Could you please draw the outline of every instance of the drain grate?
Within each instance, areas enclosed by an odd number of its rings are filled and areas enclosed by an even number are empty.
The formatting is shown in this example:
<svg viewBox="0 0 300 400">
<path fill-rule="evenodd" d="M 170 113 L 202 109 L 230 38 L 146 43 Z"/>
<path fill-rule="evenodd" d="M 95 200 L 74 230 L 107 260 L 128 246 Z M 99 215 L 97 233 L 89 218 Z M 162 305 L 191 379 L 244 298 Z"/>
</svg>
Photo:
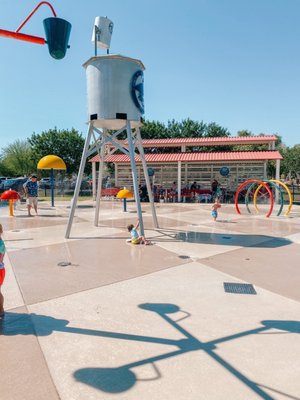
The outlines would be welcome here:
<svg viewBox="0 0 300 400">
<path fill-rule="evenodd" d="M 71 265 L 71 262 L 63 261 L 64 262 L 59 262 L 57 265 L 61 267 L 65 267 Z"/>
<path fill-rule="evenodd" d="M 255 289 L 253 285 L 251 284 L 244 284 L 238 283 L 224 282 L 223 285 L 224 285 L 224 289 L 226 293 L 245 294 L 253 294 L 253 295 L 257 294 Z"/>
</svg>

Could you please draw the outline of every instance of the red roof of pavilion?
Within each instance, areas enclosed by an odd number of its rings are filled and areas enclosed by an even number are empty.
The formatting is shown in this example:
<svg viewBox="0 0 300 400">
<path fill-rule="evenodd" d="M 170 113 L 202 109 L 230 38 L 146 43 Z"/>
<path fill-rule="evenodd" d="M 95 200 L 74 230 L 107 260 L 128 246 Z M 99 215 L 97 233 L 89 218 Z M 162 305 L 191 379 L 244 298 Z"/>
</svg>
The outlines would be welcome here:
<svg viewBox="0 0 300 400">
<path fill-rule="evenodd" d="M 211 162 L 226 161 L 230 162 L 243 161 L 256 161 L 277 160 L 281 160 L 282 158 L 281 154 L 276 150 L 274 151 L 252 151 L 230 152 L 191 152 L 169 153 L 146 153 L 145 156 L 146 162 L 151 163 L 172 163 L 180 161 L 185 162 Z M 128 155 L 123 154 L 115 154 L 108 156 L 105 160 L 105 162 L 122 163 L 129 163 L 130 159 Z M 88 161 L 92 162 L 97 162 L 101 161 L 98 154 Z M 140 162 L 140 157 L 136 155 L 136 162 Z"/>
<path fill-rule="evenodd" d="M 233 145 L 262 144 L 266 144 L 275 142 L 277 140 L 277 136 L 273 135 L 264 136 L 246 136 L 224 137 L 216 137 L 194 138 L 177 138 L 155 139 L 142 139 L 143 147 L 176 147 L 184 145 L 187 146 L 216 146 Z"/>
</svg>

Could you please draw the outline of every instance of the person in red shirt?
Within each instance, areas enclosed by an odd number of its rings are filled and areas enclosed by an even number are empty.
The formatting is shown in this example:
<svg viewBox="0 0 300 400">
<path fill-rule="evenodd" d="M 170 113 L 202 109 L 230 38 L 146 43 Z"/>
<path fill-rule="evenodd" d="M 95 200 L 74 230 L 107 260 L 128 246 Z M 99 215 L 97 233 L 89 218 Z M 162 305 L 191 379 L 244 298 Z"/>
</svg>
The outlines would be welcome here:
<svg viewBox="0 0 300 400">
<path fill-rule="evenodd" d="M 1 224 L 0 225 L 0 317 L 1 319 L 4 315 L 4 298 L 2 293 L 1 292 L 1 287 L 4 281 L 5 275 L 5 269 L 4 265 L 3 260 L 5 253 L 5 245 L 3 239 L 2 241 L 3 228 Z"/>
</svg>

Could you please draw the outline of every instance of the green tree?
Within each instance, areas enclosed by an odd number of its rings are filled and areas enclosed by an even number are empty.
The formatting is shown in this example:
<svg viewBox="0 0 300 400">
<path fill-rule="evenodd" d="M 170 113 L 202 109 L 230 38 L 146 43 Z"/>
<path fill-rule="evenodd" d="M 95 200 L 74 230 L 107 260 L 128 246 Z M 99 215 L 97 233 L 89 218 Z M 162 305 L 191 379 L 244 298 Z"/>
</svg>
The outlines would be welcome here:
<svg viewBox="0 0 300 400">
<path fill-rule="evenodd" d="M 247 130 L 241 130 L 237 132 L 237 136 L 241 137 L 246 136 L 254 136 L 252 132 Z"/>
<path fill-rule="evenodd" d="M 294 177 L 300 176 L 300 144 L 298 144 L 290 148 L 282 149 L 281 153 L 283 157 L 283 159 L 281 163 L 281 174 L 284 174 L 285 176 L 289 176 L 292 178 L 296 178 Z"/>
<path fill-rule="evenodd" d="M 31 146 L 27 140 L 17 140 L 6 147 L 2 149 L 2 153 L 1 157 L 2 161 L 2 168 L 6 173 L 7 175 L 18 176 L 24 176 L 29 175 L 32 171 L 36 170 L 36 164 L 32 161 L 32 155 Z"/>
<path fill-rule="evenodd" d="M 182 122 L 177 122 L 173 119 L 174 120 L 169 120 L 167 126 L 167 137 L 172 138 L 192 138 L 203 137 L 205 134 L 207 126 L 206 125 L 203 121 L 200 122 L 192 120 L 188 118 L 181 121 Z"/>
<path fill-rule="evenodd" d="M 166 126 L 162 123 L 157 121 L 145 121 L 142 127 L 141 128 L 141 135 L 143 139 L 149 139 L 164 138 L 168 137 L 167 134 L 167 130 Z"/>
<path fill-rule="evenodd" d="M 268 149 L 268 144 L 248 144 L 246 145 L 234 145 L 232 148 L 233 151 L 267 151 Z M 245 130 L 241 130 L 237 132 L 237 136 L 242 137 L 251 136 L 255 136 L 251 131 Z M 279 137 L 276 142 L 275 145 L 281 141 L 281 138 Z M 257 136 L 267 136 L 263 133 L 261 133 Z"/>
<path fill-rule="evenodd" d="M 8 177 L 13 176 L 13 170 L 7 167 L 3 161 L 1 159 L 0 162 L 0 176 L 3 176 Z"/>
<path fill-rule="evenodd" d="M 222 127 L 214 122 L 212 122 L 207 125 L 206 130 L 205 137 L 226 137 L 230 136 L 230 133 L 227 129 L 227 128 Z"/>
<path fill-rule="evenodd" d="M 174 120 L 169 120 L 166 125 L 156 121 L 145 121 L 141 129 L 141 134 L 143 139 L 155 139 L 178 138 L 190 138 L 213 137 L 226 137 L 230 135 L 230 133 L 227 129 L 222 127 L 214 122 L 206 124 L 202 121 L 195 121 L 188 118 L 179 122 Z M 174 147 L 170 148 L 154 148 L 152 149 L 146 148 L 144 152 L 155 152 L 159 153 L 168 152 L 176 152 L 180 151 L 180 147 L 177 148 Z M 212 147 L 195 147 L 194 149 L 188 148 L 187 151 L 223 151 L 219 146 L 218 148 Z"/>
<path fill-rule="evenodd" d="M 227 129 L 220 126 L 214 122 L 206 124 L 202 121 L 195 121 L 188 118 L 178 122 L 173 119 L 168 121 L 166 125 L 160 122 L 156 121 L 145 121 L 141 129 L 141 134 L 143 139 L 154 139 L 177 138 L 190 138 L 209 137 L 228 136 L 231 134 Z"/>
<path fill-rule="evenodd" d="M 56 155 L 63 159 L 67 167 L 67 173 L 69 174 L 78 172 L 84 144 L 84 139 L 80 133 L 73 128 L 70 130 L 59 130 L 56 128 L 38 134 L 34 133 L 28 140 L 32 148 L 32 159 L 36 164 L 43 157 L 47 155 Z M 91 169 L 90 163 L 87 163 L 86 168 L 86 172 L 89 173 Z"/>
</svg>

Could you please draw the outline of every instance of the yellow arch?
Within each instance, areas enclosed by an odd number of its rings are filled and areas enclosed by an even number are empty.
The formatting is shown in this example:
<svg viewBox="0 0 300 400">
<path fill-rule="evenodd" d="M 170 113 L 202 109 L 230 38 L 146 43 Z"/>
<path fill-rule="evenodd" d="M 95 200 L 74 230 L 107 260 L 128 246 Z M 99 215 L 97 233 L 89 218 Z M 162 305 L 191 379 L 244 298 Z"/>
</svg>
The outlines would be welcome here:
<svg viewBox="0 0 300 400">
<path fill-rule="evenodd" d="M 271 182 L 277 183 L 285 188 L 288 194 L 289 200 L 289 205 L 287 210 L 285 214 L 283 215 L 287 216 L 290 212 L 293 204 L 292 197 L 291 193 L 288 187 L 282 182 L 281 181 L 272 179 L 273 180 L 268 180 Z M 258 186 L 254 194 L 253 200 L 254 206 L 257 212 L 259 212 L 257 205 L 257 196 L 260 189 L 263 185 L 262 184 Z"/>
<path fill-rule="evenodd" d="M 265 185 L 261 184 L 257 187 L 257 188 L 254 193 L 253 200 L 253 202 L 256 212 L 259 213 L 259 210 L 257 206 L 257 197 L 258 193 L 261 188 L 262 187 Z"/>
</svg>

